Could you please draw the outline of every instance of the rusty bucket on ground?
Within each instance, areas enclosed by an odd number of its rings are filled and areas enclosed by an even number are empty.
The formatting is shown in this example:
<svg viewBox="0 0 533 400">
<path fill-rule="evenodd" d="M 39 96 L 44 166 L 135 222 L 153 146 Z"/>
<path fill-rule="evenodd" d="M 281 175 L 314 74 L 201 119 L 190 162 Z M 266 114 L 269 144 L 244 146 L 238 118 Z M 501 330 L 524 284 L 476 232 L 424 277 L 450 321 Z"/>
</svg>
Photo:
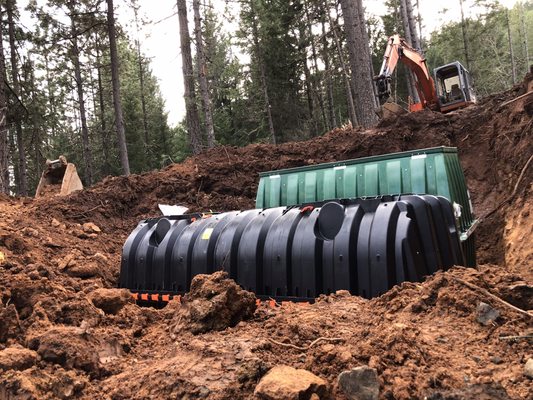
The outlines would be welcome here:
<svg viewBox="0 0 533 400">
<path fill-rule="evenodd" d="M 46 168 L 43 172 L 36 191 L 35 198 L 58 195 L 63 196 L 67 195 L 75 191 L 83 189 L 83 185 L 77 173 L 76 166 L 72 163 L 68 163 L 64 156 L 60 156 L 59 159 L 53 161 L 47 160 L 46 163 Z"/>
</svg>

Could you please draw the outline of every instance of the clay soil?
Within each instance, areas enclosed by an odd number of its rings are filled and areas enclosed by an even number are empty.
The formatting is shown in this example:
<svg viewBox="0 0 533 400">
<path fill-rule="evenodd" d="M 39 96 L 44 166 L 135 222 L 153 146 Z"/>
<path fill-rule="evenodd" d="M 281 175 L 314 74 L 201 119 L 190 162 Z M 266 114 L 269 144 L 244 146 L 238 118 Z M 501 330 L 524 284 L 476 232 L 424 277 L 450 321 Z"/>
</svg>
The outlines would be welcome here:
<svg viewBox="0 0 533 400">
<path fill-rule="evenodd" d="M 427 111 L 382 121 L 376 128 L 366 131 L 345 127 L 307 141 L 273 146 L 260 143 L 243 148 L 219 147 L 158 171 L 127 177 L 110 177 L 88 189 L 62 198 L 0 198 L 0 337 L 0 399 L 120 399 L 183 398 L 238 399 L 251 398 L 258 381 L 273 365 L 284 364 L 308 370 L 328 381 L 330 397 L 344 399 L 336 380 L 341 371 L 366 364 L 378 371 L 381 399 L 533 398 L 532 381 L 523 374 L 525 361 L 533 355 L 530 339 L 523 337 L 533 334 L 533 317 L 526 312 L 533 309 L 533 224 L 532 220 L 533 162 L 533 96 L 505 105 L 501 104 L 526 92 L 531 76 L 510 91 L 492 96 L 469 108 L 445 115 Z M 253 208 L 258 172 L 441 145 L 457 147 L 477 216 L 483 219 L 477 231 L 478 268 L 457 268 L 429 277 L 423 283 L 406 283 L 371 301 L 340 293 L 319 299 L 312 305 L 259 306 L 251 318 L 223 330 L 192 331 L 179 319 L 181 306 L 173 302 L 163 309 L 137 306 L 123 291 L 104 291 L 117 286 L 122 244 L 141 218 L 158 215 L 157 203 L 188 205 L 193 211 L 242 209 Z M 498 310 L 500 316 L 486 325 L 477 322 L 477 307 L 481 301 Z"/>
</svg>

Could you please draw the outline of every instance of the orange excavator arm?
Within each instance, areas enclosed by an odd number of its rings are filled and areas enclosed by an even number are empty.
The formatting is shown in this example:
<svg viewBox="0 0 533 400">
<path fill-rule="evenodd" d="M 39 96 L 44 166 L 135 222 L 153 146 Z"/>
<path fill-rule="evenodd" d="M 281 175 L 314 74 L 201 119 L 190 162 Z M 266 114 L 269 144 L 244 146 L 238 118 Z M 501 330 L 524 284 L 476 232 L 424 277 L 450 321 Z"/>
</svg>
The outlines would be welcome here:
<svg viewBox="0 0 533 400">
<path fill-rule="evenodd" d="M 427 66 L 426 60 L 417 50 L 413 48 L 402 38 L 398 35 L 394 35 L 389 38 L 382 65 L 379 75 L 374 78 L 377 83 L 378 93 L 380 100 L 386 100 L 390 95 L 390 84 L 392 75 L 399 61 L 406 65 L 414 74 L 416 78 L 416 86 L 420 100 L 420 104 L 414 104 L 411 111 L 427 108 L 433 109 L 437 108 L 438 102 L 435 86 Z"/>
</svg>

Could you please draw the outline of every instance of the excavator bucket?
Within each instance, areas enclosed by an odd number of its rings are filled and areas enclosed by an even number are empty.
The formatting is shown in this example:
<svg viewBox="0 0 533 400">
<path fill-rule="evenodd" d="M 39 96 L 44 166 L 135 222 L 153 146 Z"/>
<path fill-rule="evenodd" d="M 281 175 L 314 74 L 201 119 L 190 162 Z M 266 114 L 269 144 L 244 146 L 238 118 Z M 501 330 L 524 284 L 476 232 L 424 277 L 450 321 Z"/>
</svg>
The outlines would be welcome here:
<svg viewBox="0 0 533 400">
<path fill-rule="evenodd" d="M 405 108 L 401 107 L 399 104 L 389 101 L 388 101 L 382 105 L 379 109 L 378 114 L 379 117 L 385 119 L 391 117 L 395 117 L 404 114 L 408 112 Z"/>
<path fill-rule="evenodd" d="M 64 156 L 60 156 L 59 159 L 53 161 L 47 160 L 46 163 L 46 168 L 43 172 L 36 191 L 35 198 L 47 196 L 56 196 L 54 195 L 64 196 L 78 190 L 83 190 L 83 185 L 77 173 L 76 166 L 72 163 L 68 163 Z"/>
</svg>

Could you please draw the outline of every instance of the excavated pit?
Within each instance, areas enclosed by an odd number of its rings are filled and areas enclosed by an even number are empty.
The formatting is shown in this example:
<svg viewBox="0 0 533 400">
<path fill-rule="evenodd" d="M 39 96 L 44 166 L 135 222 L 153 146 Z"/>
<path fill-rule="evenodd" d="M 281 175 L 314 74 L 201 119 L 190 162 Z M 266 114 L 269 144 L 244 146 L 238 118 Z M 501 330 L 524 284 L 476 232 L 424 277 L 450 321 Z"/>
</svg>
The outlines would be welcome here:
<svg viewBox="0 0 533 400">
<path fill-rule="evenodd" d="M 533 162 L 524 169 L 533 152 L 533 96 L 502 106 L 503 102 L 525 93 L 530 77 L 508 92 L 497 94 L 470 108 L 444 115 L 427 111 L 383 121 L 373 130 L 339 129 L 308 141 L 277 146 L 258 144 L 243 148 L 219 147 L 162 170 L 128 177 L 113 177 L 67 197 L 36 200 L 0 197 L 0 360 L 0 397 L 14 399 L 99 398 L 122 399 L 171 398 L 250 399 L 260 378 L 275 364 L 307 370 L 326 380 L 330 397 L 344 399 L 336 382 L 340 372 L 364 364 L 377 370 L 381 399 L 458 398 L 473 395 L 480 398 L 532 398 L 531 380 L 524 375 L 524 364 L 531 355 L 531 317 L 495 299 L 494 295 L 523 310 L 530 310 L 532 283 L 532 198 Z M 141 218 L 158 215 L 157 203 L 183 204 L 195 211 L 253 208 L 259 172 L 441 145 L 457 147 L 477 216 L 485 217 L 477 231 L 478 269 L 455 268 L 428 278 L 424 283 L 405 283 L 370 301 L 342 293 L 320 297 L 313 305 L 291 304 L 273 308 L 261 304 L 250 319 L 224 318 L 224 323 L 211 322 L 194 334 L 190 329 L 175 329 L 179 312 L 175 306 L 158 309 L 140 307 L 126 300 L 121 292 L 105 291 L 117 286 L 122 243 Z M 477 321 L 478 304 L 485 303 L 498 311 L 498 317 L 486 326 Z M 226 311 L 227 301 L 219 301 L 216 313 Z M 338 338 L 329 343 L 319 338 Z"/>
</svg>

